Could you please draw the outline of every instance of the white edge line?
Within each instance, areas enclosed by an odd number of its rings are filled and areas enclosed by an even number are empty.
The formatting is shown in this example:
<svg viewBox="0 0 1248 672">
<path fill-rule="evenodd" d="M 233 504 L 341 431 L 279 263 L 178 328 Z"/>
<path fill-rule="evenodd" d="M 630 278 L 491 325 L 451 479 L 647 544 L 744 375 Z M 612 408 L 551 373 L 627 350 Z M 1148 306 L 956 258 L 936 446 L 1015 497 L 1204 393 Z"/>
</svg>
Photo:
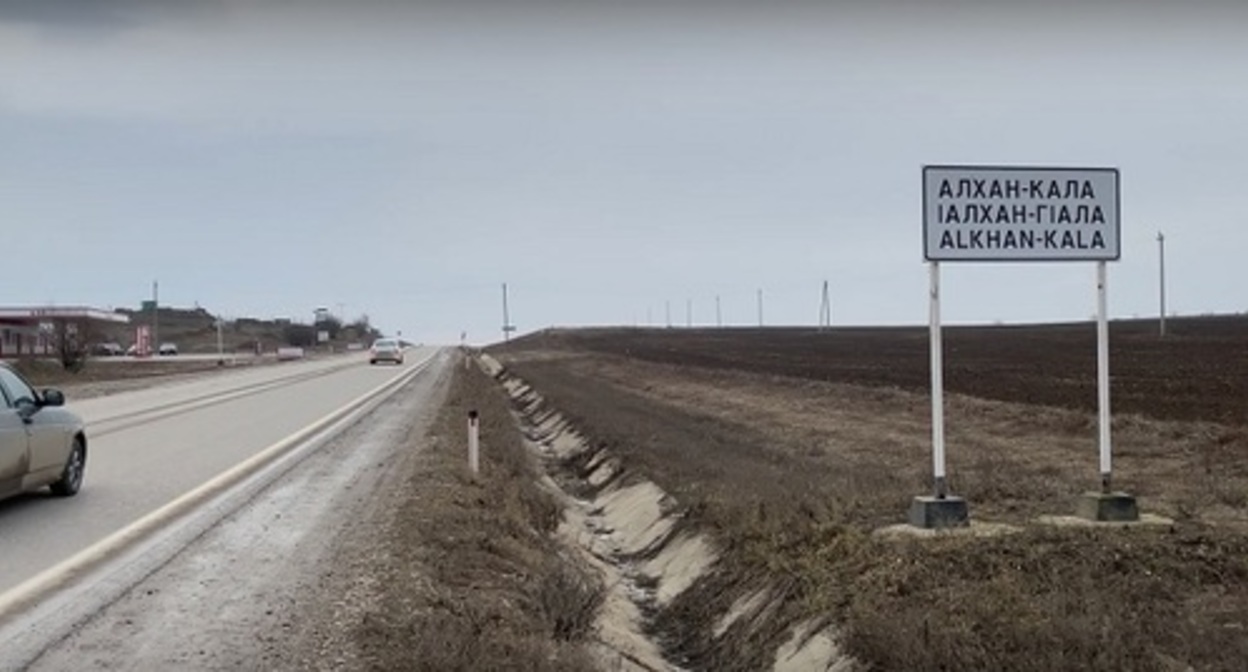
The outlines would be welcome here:
<svg viewBox="0 0 1248 672">
<path fill-rule="evenodd" d="M 404 385 L 425 369 L 437 353 L 432 355 L 409 371 L 386 382 L 309 425 L 282 439 L 208 481 L 63 561 L 0 595 L 0 623 L 7 621 L 43 596 L 69 583 L 131 544 L 156 531 L 217 494 L 228 489 L 282 454 L 332 425 L 387 391 Z"/>
<path fill-rule="evenodd" d="M 128 411 L 87 421 L 86 425 L 88 429 L 102 425 L 135 421 L 144 422 L 207 406 L 215 402 L 227 401 L 242 396 L 269 391 L 273 388 L 296 383 L 334 373 L 352 367 L 355 363 L 341 363 L 334 365 L 280 376 L 243 385 L 167 403 L 136 411 Z M 106 428 L 98 431 L 109 433 L 119 430 L 118 428 Z M 93 397 L 82 400 L 87 401 L 105 398 L 106 396 Z M 160 385 L 148 389 L 160 389 Z"/>
<path fill-rule="evenodd" d="M 238 399 L 265 393 L 276 389 L 314 380 L 355 366 L 353 363 L 337 367 L 280 378 L 265 382 L 155 407 L 150 409 L 113 416 L 95 420 L 86 424 L 86 430 L 90 437 L 106 436 L 141 425 L 229 402 Z"/>
</svg>

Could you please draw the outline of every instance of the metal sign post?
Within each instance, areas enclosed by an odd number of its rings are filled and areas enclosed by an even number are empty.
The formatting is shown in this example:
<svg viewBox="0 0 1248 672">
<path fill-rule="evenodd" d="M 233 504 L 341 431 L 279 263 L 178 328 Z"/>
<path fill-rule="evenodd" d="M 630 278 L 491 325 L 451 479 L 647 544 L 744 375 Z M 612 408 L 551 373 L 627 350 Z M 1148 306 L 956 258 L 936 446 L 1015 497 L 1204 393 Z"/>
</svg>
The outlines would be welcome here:
<svg viewBox="0 0 1248 672">
<path fill-rule="evenodd" d="M 946 499 L 947 493 L 945 467 L 945 449 L 943 399 L 943 352 L 940 307 L 940 275 L 939 262 L 931 261 L 930 269 L 930 345 L 932 400 L 932 433 L 934 482 L 935 496 L 939 499 Z"/>
<path fill-rule="evenodd" d="M 1105 261 L 1097 261 L 1097 324 L 1098 408 L 1099 449 L 1101 482 L 1101 491 L 1109 494 L 1111 485 L 1111 430 L 1109 374 L 1109 349 L 1107 307 L 1107 270 Z"/>
</svg>

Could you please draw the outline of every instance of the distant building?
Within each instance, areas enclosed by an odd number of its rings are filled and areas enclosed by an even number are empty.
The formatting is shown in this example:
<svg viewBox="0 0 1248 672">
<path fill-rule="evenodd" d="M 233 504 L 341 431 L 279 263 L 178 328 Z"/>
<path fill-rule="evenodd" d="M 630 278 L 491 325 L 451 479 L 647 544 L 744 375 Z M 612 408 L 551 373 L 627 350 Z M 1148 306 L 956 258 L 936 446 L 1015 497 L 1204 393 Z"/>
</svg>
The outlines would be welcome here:
<svg viewBox="0 0 1248 672">
<path fill-rule="evenodd" d="M 61 323 L 67 323 L 72 327 L 85 321 L 104 324 L 129 323 L 128 317 L 111 311 L 85 307 L 34 306 L 30 307 L 0 307 L 0 357 L 45 356 L 53 354 L 56 327 Z"/>
</svg>

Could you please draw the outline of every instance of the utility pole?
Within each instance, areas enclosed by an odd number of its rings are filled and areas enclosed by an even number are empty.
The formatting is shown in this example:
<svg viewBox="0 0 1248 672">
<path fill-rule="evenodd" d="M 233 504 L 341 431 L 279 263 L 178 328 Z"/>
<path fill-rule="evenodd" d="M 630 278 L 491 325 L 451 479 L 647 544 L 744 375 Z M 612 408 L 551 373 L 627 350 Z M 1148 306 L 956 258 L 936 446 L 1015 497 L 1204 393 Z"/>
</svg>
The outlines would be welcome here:
<svg viewBox="0 0 1248 672">
<path fill-rule="evenodd" d="M 821 304 L 819 318 L 819 326 L 820 332 L 831 325 L 831 309 L 828 283 L 825 279 L 823 283 Z"/>
<path fill-rule="evenodd" d="M 1159 249 L 1159 335 L 1164 338 L 1166 335 L 1166 295 L 1165 272 L 1165 238 L 1163 232 L 1158 232 L 1157 237 Z"/>
<path fill-rule="evenodd" d="M 717 326 L 722 328 L 723 324 L 722 319 L 722 314 L 720 296 L 716 295 L 716 320 Z"/>
<path fill-rule="evenodd" d="M 219 356 L 218 361 L 218 366 L 224 366 L 223 343 L 223 319 L 218 315 L 216 321 L 218 353 Z"/>
<path fill-rule="evenodd" d="M 153 325 L 152 332 L 152 339 L 151 346 L 159 351 L 159 322 L 158 313 L 159 309 L 158 292 L 158 281 L 154 280 L 152 285 L 153 289 L 153 312 L 152 321 Z"/>
<path fill-rule="evenodd" d="M 666 326 L 669 330 L 672 326 L 671 317 L 671 313 L 670 300 L 665 300 Z"/>
<path fill-rule="evenodd" d="M 687 321 L 687 327 L 691 328 L 693 326 L 692 315 L 692 299 L 687 299 L 686 313 Z"/>
<path fill-rule="evenodd" d="M 509 340 L 510 334 L 516 328 L 511 324 L 509 316 L 508 299 L 508 293 L 507 284 L 503 282 L 502 289 L 503 328 L 502 329 L 505 341 Z"/>
<path fill-rule="evenodd" d="M 763 311 L 763 289 L 757 289 L 757 301 L 758 323 L 759 327 L 764 326 Z"/>
<path fill-rule="evenodd" d="M 646 313 L 646 326 L 651 328 L 652 324 L 652 310 L 650 306 L 647 306 Z"/>
</svg>

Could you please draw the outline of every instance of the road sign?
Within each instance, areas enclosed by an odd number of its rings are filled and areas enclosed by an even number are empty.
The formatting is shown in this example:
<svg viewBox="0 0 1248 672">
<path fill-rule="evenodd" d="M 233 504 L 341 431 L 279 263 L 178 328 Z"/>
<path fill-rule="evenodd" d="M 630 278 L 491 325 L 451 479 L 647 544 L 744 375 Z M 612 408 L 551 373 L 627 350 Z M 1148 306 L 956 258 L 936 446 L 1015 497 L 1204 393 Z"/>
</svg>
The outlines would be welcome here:
<svg viewBox="0 0 1248 672">
<path fill-rule="evenodd" d="M 150 356 L 152 350 L 151 325 L 137 325 L 135 331 L 135 356 L 144 357 Z"/>
<path fill-rule="evenodd" d="M 1120 218 L 1119 171 L 1115 168 L 1064 168 L 1005 166 L 923 166 L 923 220 L 924 256 L 930 267 L 929 307 L 932 392 L 932 450 L 935 497 L 916 499 L 910 519 L 926 521 L 942 518 L 941 510 L 954 512 L 946 522 L 965 524 L 965 506 L 959 497 L 956 507 L 948 506 L 945 477 L 945 442 L 943 396 L 943 354 L 940 303 L 940 261 L 1096 261 L 1097 270 L 1097 357 L 1099 450 L 1102 493 L 1107 496 L 1130 498 L 1120 493 L 1110 493 L 1112 465 L 1107 300 L 1107 262 L 1120 259 Z"/>
<path fill-rule="evenodd" d="M 1120 258 L 1119 174 L 1116 168 L 1067 168 L 1000 166 L 927 166 L 923 167 L 924 256 L 927 261 L 1114 261 Z"/>
</svg>

